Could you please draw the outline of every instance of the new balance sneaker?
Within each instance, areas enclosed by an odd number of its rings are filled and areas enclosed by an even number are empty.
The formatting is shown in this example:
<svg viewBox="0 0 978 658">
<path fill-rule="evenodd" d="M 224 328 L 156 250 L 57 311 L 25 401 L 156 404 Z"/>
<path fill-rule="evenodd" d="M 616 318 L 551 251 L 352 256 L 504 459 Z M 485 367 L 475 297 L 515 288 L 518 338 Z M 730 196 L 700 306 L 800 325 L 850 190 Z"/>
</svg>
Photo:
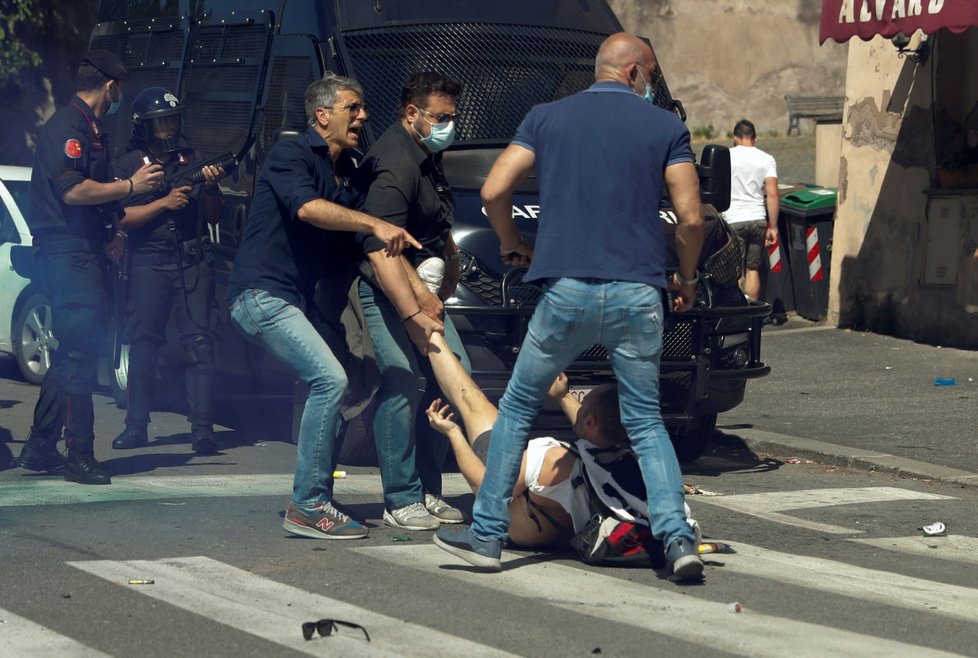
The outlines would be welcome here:
<svg viewBox="0 0 978 658">
<path fill-rule="evenodd" d="M 683 537 L 677 537 L 668 544 L 665 551 L 666 560 L 674 576 L 680 580 L 702 580 L 704 566 L 699 556 L 696 544 Z"/>
<path fill-rule="evenodd" d="M 458 509 L 450 505 L 442 497 L 431 494 L 425 494 L 424 505 L 428 512 L 441 523 L 451 524 L 460 523 L 464 520 L 462 512 Z"/>
<path fill-rule="evenodd" d="M 69 454 L 64 464 L 64 477 L 66 481 L 90 485 L 106 485 L 111 484 L 110 476 L 92 454 L 84 453 L 73 455 Z"/>
<path fill-rule="evenodd" d="M 472 565 L 490 571 L 501 571 L 501 542 L 497 540 L 482 540 L 475 537 L 472 533 L 470 527 L 460 529 L 454 528 L 442 528 L 435 533 L 434 543 L 444 550 L 462 559 Z"/>
<path fill-rule="evenodd" d="M 397 528 L 409 530 L 437 530 L 440 526 L 439 520 L 430 514 L 422 502 L 416 502 L 409 505 L 391 510 L 385 510 L 383 517 L 384 522 L 388 525 Z"/>
<path fill-rule="evenodd" d="M 353 539 L 364 538 L 369 534 L 366 527 L 334 507 L 330 502 L 326 502 L 313 509 L 303 509 L 290 502 L 283 523 L 283 528 L 292 534 L 319 539 Z"/>
<path fill-rule="evenodd" d="M 432 293 L 437 294 L 440 289 L 445 273 L 446 268 L 445 263 L 441 258 L 435 257 L 430 257 L 418 265 L 417 270 L 420 278 L 427 286 Z"/>
</svg>

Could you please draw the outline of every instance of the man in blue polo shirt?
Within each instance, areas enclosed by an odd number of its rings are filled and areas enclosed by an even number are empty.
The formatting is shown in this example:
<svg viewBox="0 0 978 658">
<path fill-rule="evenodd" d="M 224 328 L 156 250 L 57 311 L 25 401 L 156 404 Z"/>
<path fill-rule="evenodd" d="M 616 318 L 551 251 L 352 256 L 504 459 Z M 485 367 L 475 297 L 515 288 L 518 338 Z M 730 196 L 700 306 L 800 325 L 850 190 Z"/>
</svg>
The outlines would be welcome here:
<svg viewBox="0 0 978 658">
<path fill-rule="evenodd" d="M 514 139 L 494 165 L 481 193 L 489 220 L 501 241 L 501 259 L 508 264 L 532 263 L 525 280 L 541 281 L 545 293 L 533 316 L 494 424 L 484 480 L 475 500 L 472 527 L 457 531 L 441 528 L 434 537 L 437 545 L 470 563 L 489 570 L 500 570 L 500 550 L 510 522 L 507 503 L 518 473 L 528 431 L 554 379 L 586 347 L 599 342 L 608 349 L 620 392 L 621 417 L 638 458 L 646 485 L 653 535 L 664 542 L 667 563 L 678 580 L 701 579 L 703 569 L 693 532 L 685 521 L 682 475 L 660 412 L 658 386 L 663 320 L 666 250 L 657 212 L 665 184 L 679 220 L 676 236 L 680 270 L 667 285 L 674 292 L 673 309 L 687 311 L 695 299 L 696 265 L 703 239 L 697 176 L 686 128 L 676 116 L 652 105 L 652 82 L 657 64 L 649 46 L 632 35 L 621 33 L 610 36 L 600 47 L 595 64 L 596 82 L 589 89 L 558 101 L 534 107 L 521 124 Z M 512 190 L 535 169 L 539 181 L 541 209 L 535 249 L 526 243 L 512 219 Z"/>
<path fill-rule="evenodd" d="M 317 305 L 324 321 L 335 326 L 345 305 L 360 252 L 354 235 L 359 232 L 375 236 L 385 245 L 387 256 L 398 257 L 406 246 L 422 246 L 402 228 L 351 209 L 358 196 L 349 182 L 355 166 L 347 151 L 356 147 L 366 114 L 361 85 L 351 79 L 329 74 L 308 86 L 304 101 L 309 128 L 302 136 L 277 142 L 261 169 L 244 234 L 230 279 L 228 295 L 232 320 L 245 335 L 251 336 L 309 385 L 309 394 L 300 422 L 292 497 L 282 526 L 292 534 L 320 539 L 353 539 L 367 536 L 367 528 L 335 507 L 332 498 L 335 438 L 340 424 L 340 408 L 348 381 L 341 364 L 305 314 L 319 279 L 325 275 L 337 283 L 322 292 L 330 299 Z"/>
</svg>

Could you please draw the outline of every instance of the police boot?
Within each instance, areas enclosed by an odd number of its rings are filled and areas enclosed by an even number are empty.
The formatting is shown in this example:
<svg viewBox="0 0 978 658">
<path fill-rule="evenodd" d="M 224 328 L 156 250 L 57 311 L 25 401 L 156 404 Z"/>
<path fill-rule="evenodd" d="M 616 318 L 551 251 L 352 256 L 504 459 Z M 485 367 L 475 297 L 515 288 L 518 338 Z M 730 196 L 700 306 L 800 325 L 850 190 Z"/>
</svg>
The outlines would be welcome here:
<svg viewBox="0 0 978 658">
<path fill-rule="evenodd" d="M 192 445 L 193 449 L 196 454 L 206 455 L 217 454 L 218 448 L 213 433 L 213 428 L 209 425 L 194 425 L 192 428 Z"/>
<path fill-rule="evenodd" d="M 64 471 L 64 477 L 66 481 L 90 485 L 106 485 L 112 483 L 109 475 L 95 458 L 93 453 L 87 452 L 79 452 L 77 453 L 70 453 L 65 462 Z"/>
<path fill-rule="evenodd" d="M 57 438 L 53 438 L 32 428 L 18 458 L 13 461 L 13 467 L 18 467 L 33 471 L 59 473 L 63 471 L 64 465 L 64 457 L 57 451 Z"/>
<path fill-rule="evenodd" d="M 113 449 L 131 449 L 141 447 L 148 444 L 148 435 L 146 425 L 141 425 L 127 424 L 124 430 L 113 440 L 112 445 Z"/>
</svg>

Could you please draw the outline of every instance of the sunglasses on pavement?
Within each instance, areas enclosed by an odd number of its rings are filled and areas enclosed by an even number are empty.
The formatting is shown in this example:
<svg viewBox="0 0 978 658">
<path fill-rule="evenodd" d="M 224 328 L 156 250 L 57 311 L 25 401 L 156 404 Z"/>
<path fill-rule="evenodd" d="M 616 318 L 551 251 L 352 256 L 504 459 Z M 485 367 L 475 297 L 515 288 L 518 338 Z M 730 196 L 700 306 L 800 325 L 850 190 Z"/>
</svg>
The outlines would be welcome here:
<svg viewBox="0 0 978 658">
<path fill-rule="evenodd" d="M 362 631 L 366 641 L 370 642 L 370 638 L 366 629 L 362 626 L 355 623 L 331 619 L 323 619 L 313 622 L 306 622 L 302 624 L 302 632 L 305 640 L 311 640 L 316 632 L 323 637 L 328 637 L 335 631 L 339 632 L 338 625 L 340 625 Z"/>
</svg>

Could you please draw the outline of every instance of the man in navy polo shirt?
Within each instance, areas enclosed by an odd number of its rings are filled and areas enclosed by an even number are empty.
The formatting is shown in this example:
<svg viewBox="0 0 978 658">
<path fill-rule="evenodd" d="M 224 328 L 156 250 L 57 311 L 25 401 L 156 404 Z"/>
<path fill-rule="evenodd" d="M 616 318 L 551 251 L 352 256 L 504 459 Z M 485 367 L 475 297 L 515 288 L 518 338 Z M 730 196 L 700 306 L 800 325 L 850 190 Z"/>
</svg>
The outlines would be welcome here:
<svg viewBox="0 0 978 658">
<path fill-rule="evenodd" d="M 676 236 L 680 270 L 667 285 L 675 292 L 673 309 L 687 311 L 695 299 L 696 265 L 703 239 L 698 180 L 686 128 L 676 116 L 653 105 L 652 82 L 657 64 L 649 46 L 632 35 L 621 33 L 610 36 L 600 47 L 595 64 L 596 82 L 589 89 L 558 101 L 534 107 L 521 124 L 514 139 L 494 165 L 481 193 L 489 220 L 501 241 L 501 259 L 508 264 L 532 263 L 524 279 L 541 281 L 545 293 L 533 316 L 494 424 L 484 480 L 475 500 L 472 526 L 461 531 L 439 530 L 434 538 L 437 545 L 474 565 L 490 570 L 500 569 L 500 551 L 510 520 L 507 504 L 519 470 L 528 431 L 555 377 L 586 347 L 599 342 L 607 348 L 619 385 L 622 422 L 631 438 L 646 484 L 653 535 L 664 542 L 666 561 L 679 580 L 701 579 L 703 568 L 692 531 L 685 521 L 682 475 L 660 412 L 658 386 L 663 320 L 666 250 L 657 212 L 665 184 L 679 220 Z M 524 241 L 512 218 L 512 190 L 535 169 L 540 185 L 541 212 L 535 250 Z"/>
<path fill-rule="evenodd" d="M 361 85 L 351 79 L 329 74 L 308 86 L 304 101 L 309 128 L 302 136 L 278 142 L 269 153 L 258 180 L 245 231 L 230 278 L 228 295 L 232 319 L 243 333 L 257 341 L 309 385 L 309 393 L 300 423 L 292 498 L 282 526 L 290 533 L 320 539 L 353 539 L 367 536 L 367 528 L 335 507 L 332 500 L 335 437 L 340 425 L 340 407 L 348 383 L 342 366 L 306 314 L 318 280 L 326 275 L 336 284 L 323 291 L 330 299 L 317 305 L 323 321 L 337 325 L 361 255 L 354 235 L 358 232 L 373 235 L 386 245 L 387 256 L 398 257 L 406 246 L 422 246 L 402 228 L 352 209 L 358 197 L 349 180 L 356 166 L 346 150 L 356 148 L 366 115 Z"/>
</svg>

